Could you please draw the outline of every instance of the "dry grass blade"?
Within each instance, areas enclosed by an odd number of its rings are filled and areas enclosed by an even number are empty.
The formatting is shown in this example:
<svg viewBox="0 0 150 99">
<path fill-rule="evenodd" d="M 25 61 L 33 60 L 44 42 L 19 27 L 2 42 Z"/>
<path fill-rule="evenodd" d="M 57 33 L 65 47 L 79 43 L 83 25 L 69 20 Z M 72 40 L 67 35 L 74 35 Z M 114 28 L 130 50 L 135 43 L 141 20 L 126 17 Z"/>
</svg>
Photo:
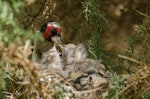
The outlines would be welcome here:
<svg viewBox="0 0 150 99">
<path fill-rule="evenodd" d="M 123 58 L 130 61 L 134 62 L 141 65 L 141 68 L 136 72 L 132 74 L 127 76 L 126 79 L 126 87 L 125 87 L 121 90 L 114 96 L 110 99 L 114 99 L 116 97 L 124 94 L 125 96 L 126 94 L 128 98 L 136 99 L 138 98 L 149 91 L 150 89 L 150 68 L 145 64 L 143 64 L 143 63 L 132 58 L 126 57 L 128 56 L 118 55 L 118 57 Z"/>
<path fill-rule="evenodd" d="M 102 92 L 106 91 L 105 87 L 107 86 L 100 86 L 102 87 L 98 87 L 90 90 L 78 91 L 74 91 L 75 94 L 81 94 L 92 93 L 98 91 L 104 91 Z"/>
<path fill-rule="evenodd" d="M 141 65 L 143 65 L 143 63 L 132 58 L 126 56 L 120 55 L 118 55 L 118 57 L 123 58 L 127 60 L 129 60 L 133 62 L 137 63 Z"/>
</svg>

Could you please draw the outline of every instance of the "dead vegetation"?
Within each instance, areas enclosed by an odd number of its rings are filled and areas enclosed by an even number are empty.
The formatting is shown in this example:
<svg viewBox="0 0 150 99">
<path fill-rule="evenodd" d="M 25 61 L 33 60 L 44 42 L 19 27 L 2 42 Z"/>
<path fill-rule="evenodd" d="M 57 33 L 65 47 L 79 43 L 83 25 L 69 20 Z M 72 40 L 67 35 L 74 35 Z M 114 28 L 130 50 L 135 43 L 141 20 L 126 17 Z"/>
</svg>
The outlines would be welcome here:
<svg viewBox="0 0 150 99">
<path fill-rule="evenodd" d="M 39 64 L 30 60 L 29 57 L 32 53 L 31 48 L 32 50 L 32 46 L 30 44 L 30 40 L 26 41 L 26 42 L 24 46 L 16 46 L 15 44 L 11 44 L 6 48 L 3 47 L 3 45 L 1 45 L 2 58 L 4 63 L 4 65 L 8 65 L 4 68 L 5 73 L 7 73 L 10 75 L 9 82 L 10 86 L 8 86 L 9 91 L 3 91 L 1 92 L 7 95 L 5 96 L 9 98 L 13 98 L 17 99 L 22 97 L 26 99 L 27 98 L 34 99 L 41 98 L 45 99 L 46 98 L 50 99 L 61 98 L 61 97 L 66 98 L 70 98 L 70 97 L 75 99 L 78 97 L 86 97 L 83 95 L 88 95 L 93 98 L 93 94 L 92 96 L 88 93 L 94 93 L 98 90 L 102 92 L 104 91 L 104 87 L 100 86 L 102 87 L 97 86 L 97 88 L 86 90 L 81 91 L 77 90 L 71 82 L 74 78 L 73 77 L 75 77 L 76 79 L 78 73 L 75 74 L 75 76 L 72 75 L 72 78 L 68 78 L 68 79 L 61 75 L 60 71 L 54 70 L 50 68 L 48 69 L 49 68 L 39 69 L 41 68 Z"/>
<path fill-rule="evenodd" d="M 6 97 L 13 98 L 17 99 L 23 97 L 23 98 L 27 98 L 34 99 L 41 98 L 46 99 L 44 98 L 52 99 L 64 97 L 64 99 L 68 97 L 74 98 L 75 99 L 80 97 L 81 98 L 85 98 L 89 97 L 89 99 L 95 97 L 95 99 L 102 97 L 102 96 L 105 92 L 109 92 L 109 87 L 107 90 L 107 86 L 99 87 L 93 89 L 85 90 L 80 91 L 75 88 L 73 84 L 69 82 L 71 79 L 67 79 L 60 75 L 60 72 L 51 70 L 53 69 L 45 69 L 39 70 L 39 64 L 29 60 L 29 55 L 31 55 L 31 50 L 32 46 L 30 45 L 30 41 L 28 40 L 24 46 L 16 46 L 15 44 L 11 44 L 6 48 L 5 49 L 1 43 L 1 47 L 2 57 L 3 58 L 5 67 L 4 70 L 6 74 L 7 72 L 10 76 L 9 81 L 10 86 L 6 86 L 11 89 L 8 90 L 10 91 L 2 91 L 2 93 L 6 94 Z M 137 70 L 133 73 L 130 75 L 129 73 L 124 79 L 125 87 L 118 91 L 118 93 L 114 95 L 114 96 L 110 98 L 113 99 L 116 97 L 123 95 L 127 96 L 129 99 L 138 98 L 144 95 L 149 93 L 150 86 L 150 67 L 145 64 L 134 59 L 124 56 L 119 55 L 119 57 L 129 61 L 134 62 L 138 65 L 139 65 Z M 74 78 L 73 77 L 78 75 L 80 73 L 75 73 L 77 74 L 72 75 L 72 80 Z M 148 99 L 149 96 L 147 94 L 147 99 Z M 95 94 L 98 92 L 100 94 Z"/>
</svg>

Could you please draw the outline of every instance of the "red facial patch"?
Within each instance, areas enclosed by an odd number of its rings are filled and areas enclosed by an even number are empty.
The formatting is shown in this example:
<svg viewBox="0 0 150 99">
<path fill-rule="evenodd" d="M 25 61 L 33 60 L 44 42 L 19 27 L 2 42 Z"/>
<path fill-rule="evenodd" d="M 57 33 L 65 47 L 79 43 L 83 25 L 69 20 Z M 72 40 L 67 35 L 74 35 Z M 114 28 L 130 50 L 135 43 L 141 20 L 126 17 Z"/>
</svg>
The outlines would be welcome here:
<svg viewBox="0 0 150 99">
<path fill-rule="evenodd" d="M 58 26 L 56 29 L 56 30 L 59 35 L 61 35 L 61 30 Z"/>
<path fill-rule="evenodd" d="M 49 39 L 50 35 L 51 35 L 52 29 L 53 27 L 50 25 L 49 24 L 46 28 L 45 33 L 44 31 L 43 35 L 45 39 Z"/>
</svg>

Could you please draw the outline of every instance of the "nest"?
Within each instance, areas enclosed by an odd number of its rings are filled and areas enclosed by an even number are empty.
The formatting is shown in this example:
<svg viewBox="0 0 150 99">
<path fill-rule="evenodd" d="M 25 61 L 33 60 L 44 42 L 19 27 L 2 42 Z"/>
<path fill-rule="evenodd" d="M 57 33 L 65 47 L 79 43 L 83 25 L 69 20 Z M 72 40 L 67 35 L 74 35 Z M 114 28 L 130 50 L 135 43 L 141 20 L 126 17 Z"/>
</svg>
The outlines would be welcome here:
<svg viewBox="0 0 150 99">
<path fill-rule="evenodd" d="M 107 73 L 105 70 L 104 66 L 97 61 L 92 59 L 88 59 L 87 56 L 86 50 L 83 44 L 73 45 L 75 44 L 65 44 L 62 53 L 61 57 L 60 54 L 57 50 L 55 46 L 55 45 L 48 51 L 44 53 L 43 54 L 41 61 L 41 66 L 42 70 L 41 75 L 43 71 L 47 77 L 50 77 L 51 79 L 50 75 L 57 75 L 57 77 L 52 81 L 56 81 L 61 78 L 61 82 L 62 82 L 65 90 L 62 92 L 68 92 L 68 88 L 70 89 L 71 87 L 71 94 L 75 96 L 74 98 L 80 97 L 81 98 L 93 97 L 93 94 L 95 94 L 95 97 L 98 97 L 102 94 L 99 94 L 99 96 L 96 96 L 96 92 L 100 91 L 98 92 L 104 93 L 107 89 L 108 81 L 107 77 Z M 63 95 L 63 99 L 65 97 L 73 98 L 74 97 L 64 96 Z M 45 79 L 45 76 L 43 76 L 44 77 Z M 44 79 L 42 80 L 45 81 Z M 61 89 L 63 88 L 58 88 Z"/>
<path fill-rule="evenodd" d="M 2 43 L 0 43 L 0 50 L 2 58 L 4 62 L 3 70 L 10 75 L 9 79 L 9 91 L 4 89 L 2 93 L 5 93 L 6 97 L 17 99 L 23 98 L 28 99 L 54 99 L 61 98 L 66 99 L 70 98 L 74 99 L 78 98 L 83 99 L 94 99 L 103 98 L 103 94 L 109 93 L 109 82 L 112 83 L 106 78 L 109 76 L 104 74 L 108 74 L 100 63 L 94 63 L 96 64 L 100 64 L 101 66 L 99 73 L 84 71 L 80 71 L 77 67 L 72 69 L 76 71 L 75 72 L 71 72 L 66 70 L 56 69 L 46 68 L 48 67 L 41 68 L 41 64 L 37 63 L 38 62 L 31 61 L 30 57 L 31 57 L 33 47 L 30 45 L 30 41 L 26 41 L 25 45 L 23 46 L 16 46 L 15 44 L 11 44 L 6 48 L 4 47 Z M 123 56 L 119 56 L 119 57 L 124 58 L 128 60 L 133 61 L 139 64 L 140 64 L 140 68 L 134 73 L 126 75 L 125 80 L 124 78 L 125 87 L 122 88 L 116 95 L 111 97 L 113 99 L 117 96 L 124 95 L 128 97 L 130 99 L 136 99 L 147 94 L 147 97 L 149 97 L 148 92 L 149 94 L 150 86 L 150 69 L 147 65 L 135 60 L 134 59 Z M 96 60 L 92 60 L 92 61 L 97 62 Z M 91 76 L 92 78 L 94 80 L 91 80 Z M 69 66 L 71 65 L 66 65 Z"/>
<path fill-rule="evenodd" d="M 91 73 L 87 74 L 79 72 L 75 72 L 69 73 L 69 76 L 67 71 L 63 72 L 62 70 L 56 69 L 46 68 L 48 67 L 41 68 L 41 64 L 38 63 L 31 60 L 32 51 L 33 47 L 30 45 L 30 41 L 28 39 L 25 44 L 24 46 L 19 45 L 11 44 L 6 48 L 5 49 L 1 43 L 1 47 L 0 51 L 3 52 L 1 56 L 4 62 L 4 71 L 10 75 L 9 82 L 9 91 L 5 90 L 2 92 L 5 93 L 6 97 L 17 99 L 21 98 L 30 99 L 40 99 L 38 98 L 44 99 L 48 99 L 65 98 L 63 99 L 70 98 L 74 98 L 74 99 L 78 98 L 82 98 L 89 97 L 89 98 L 94 97 L 98 97 L 97 95 L 101 96 L 96 92 L 102 93 L 106 91 L 107 90 L 107 86 L 102 86 L 96 85 L 92 88 L 88 88 L 88 87 L 84 89 L 80 88 L 78 89 L 75 84 L 80 84 L 76 82 L 82 80 L 86 81 L 92 77 L 98 82 L 103 79 L 96 75 L 100 75 L 99 74 Z M 102 85 L 106 85 L 106 81 L 104 80 Z M 84 83 L 82 81 L 82 85 L 85 87 Z M 91 84 L 94 82 L 88 82 Z M 87 77 L 87 79 L 83 78 Z"/>
</svg>

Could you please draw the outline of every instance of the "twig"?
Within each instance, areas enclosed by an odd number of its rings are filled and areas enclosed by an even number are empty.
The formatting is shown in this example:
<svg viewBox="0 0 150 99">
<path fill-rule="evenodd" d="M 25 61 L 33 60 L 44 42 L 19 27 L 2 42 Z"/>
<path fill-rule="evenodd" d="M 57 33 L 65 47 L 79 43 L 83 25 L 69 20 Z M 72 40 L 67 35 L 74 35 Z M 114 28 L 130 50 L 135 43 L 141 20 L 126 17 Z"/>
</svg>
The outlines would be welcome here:
<svg viewBox="0 0 150 99">
<path fill-rule="evenodd" d="M 24 47 L 24 51 L 23 54 L 26 55 L 26 53 L 28 49 L 28 48 L 30 45 L 30 40 L 28 40 L 24 43 L 26 43 Z"/>
<path fill-rule="evenodd" d="M 98 87 L 94 89 L 81 91 L 74 91 L 75 94 L 81 94 L 90 93 L 94 92 L 98 90 L 103 91 L 105 89 L 102 89 L 106 86 L 100 86 L 102 87 Z"/>
<path fill-rule="evenodd" d="M 1 92 L 8 95 L 5 96 L 9 98 L 9 99 L 13 99 L 14 97 L 13 98 L 13 93 L 8 92 L 4 91 Z"/>
<path fill-rule="evenodd" d="M 5 94 L 11 95 L 12 93 L 4 91 L 1 92 Z"/>
<path fill-rule="evenodd" d="M 132 58 L 126 56 L 120 55 L 118 55 L 118 57 L 132 61 L 141 65 L 143 65 L 143 63 Z"/>
<path fill-rule="evenodd" d="M 27 84 L 31 84 L 32 83 L 27 81 L 25 82 L 16 82 L 16 84 L 27 85 Z"/>
<path fill-rule="evenodd" d="M 134 11 L 141 15 L 141 16 L 148 17 L 148 15 L 141 12 L 141 11 L 134 9 Z"/>
<path fill-rule="evenodd" d="M 142 92 L 141 94 L 137 95 L 137 97 L 139 97 L 146 93 L 146 92 L 150 90 L 150 83 L 147 88 L 143 91 Z M 137 98 L 136 97 L 136 99 L 137 99 Z"/>
<path fill-rule="evenodd" d="M 143 74 L 143 77 L 137 77 L 137 79 L 132 81 L 133 82 L 129 84 L 115 95 L 110 99 L 115 99 L 115 97 L 120 95 L 128 89 L 133 86 L 138 82 L 149 77 L 149 75 L 144 76 Z M 135 75 L 139 75 L 137 74 L 142 75 L 140 74 L 141 72 L 141 71 L 145 70 L 149 70 L 150 72 L 149 68 L 144 68 L 147 67 L 147 64 L 146 66 L 145 64 L 143 69 L 141 69 L 134 74 Z M 132 79 L 133 79 L 133 76 L 129 77 Z M 150 87 L 148 87 L 149 88 L 150 90 Z M 145 92 L 145 91 L 144 90 L 144 92 Z M 137 98 L 136 97 L 136 99 L 137 99 Z"/>
</svg>

